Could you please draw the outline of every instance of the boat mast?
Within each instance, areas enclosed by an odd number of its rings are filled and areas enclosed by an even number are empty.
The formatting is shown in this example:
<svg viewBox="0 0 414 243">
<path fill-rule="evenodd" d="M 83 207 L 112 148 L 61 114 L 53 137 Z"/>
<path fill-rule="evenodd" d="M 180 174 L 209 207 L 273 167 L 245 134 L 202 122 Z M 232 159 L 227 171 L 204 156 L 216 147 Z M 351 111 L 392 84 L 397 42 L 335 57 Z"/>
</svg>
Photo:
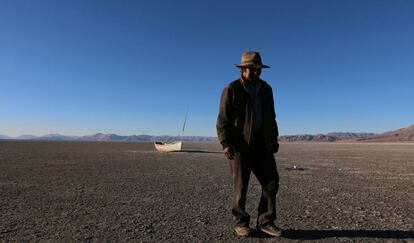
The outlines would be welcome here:
<svg viewBox="0 0 414 243">
<path fill-rule="evenodd" d="M 184 135 L 186 123 L 188 114 L 188 109 L 187 109 L 184 121 L 182 129 L 182 135 Z"/>
</svg>

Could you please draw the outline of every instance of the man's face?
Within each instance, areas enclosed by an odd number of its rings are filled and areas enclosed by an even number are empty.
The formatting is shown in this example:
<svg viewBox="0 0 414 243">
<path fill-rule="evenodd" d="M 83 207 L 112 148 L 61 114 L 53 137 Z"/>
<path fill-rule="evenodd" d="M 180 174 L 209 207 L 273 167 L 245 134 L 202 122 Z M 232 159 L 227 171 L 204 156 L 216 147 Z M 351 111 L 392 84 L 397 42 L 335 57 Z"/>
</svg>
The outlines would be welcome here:
<svg viewBox="0 0 414 243">
<path fill-rule="evenodd" d="M 259 68 L 245 68 L 242 74 L 244 78 L 250 81 L 257 81 L 259 78 L 261 73 L 261 69 Z"/>
</svg>

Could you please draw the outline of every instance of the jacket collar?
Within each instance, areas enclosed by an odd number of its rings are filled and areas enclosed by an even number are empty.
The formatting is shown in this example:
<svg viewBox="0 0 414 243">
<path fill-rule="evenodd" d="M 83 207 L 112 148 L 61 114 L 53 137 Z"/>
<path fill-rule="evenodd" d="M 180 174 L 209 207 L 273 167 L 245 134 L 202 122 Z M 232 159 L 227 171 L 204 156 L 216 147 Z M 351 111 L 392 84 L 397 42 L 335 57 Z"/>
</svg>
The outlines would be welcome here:
<svg viewBox="0 0 414 243">
<path fill-rule="evenodd" d="M 248 90 L 245 85 L 245 82 L 250 82 L 246 80 L 245 80 L 242 75 L 239 80 L 241 85 L 245 90 L 246 91 L 248 92 Z M 259 88 L 257 89 L 261 90 L 261 89 L 265 83 L 265 81 L 264 81 L 260 79 L 259 79 L 256 85 L 258 85 Z"/>
</svg>

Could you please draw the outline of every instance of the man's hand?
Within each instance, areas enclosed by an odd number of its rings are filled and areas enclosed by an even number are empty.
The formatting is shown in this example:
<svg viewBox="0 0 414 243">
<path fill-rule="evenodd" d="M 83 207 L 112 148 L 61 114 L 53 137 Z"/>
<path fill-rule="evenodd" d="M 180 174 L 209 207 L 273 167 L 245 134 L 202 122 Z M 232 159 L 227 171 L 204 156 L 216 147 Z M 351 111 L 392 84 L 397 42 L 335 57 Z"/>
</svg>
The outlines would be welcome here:
<svg viewBox="0 0 414 243">
<path fill-rule="evenodd" d="M 226 158 L 230 160 L 234 160 L 234 153 L 232 148 L 230 147 L 226 147 L 223 151 Z"/>
</svg>

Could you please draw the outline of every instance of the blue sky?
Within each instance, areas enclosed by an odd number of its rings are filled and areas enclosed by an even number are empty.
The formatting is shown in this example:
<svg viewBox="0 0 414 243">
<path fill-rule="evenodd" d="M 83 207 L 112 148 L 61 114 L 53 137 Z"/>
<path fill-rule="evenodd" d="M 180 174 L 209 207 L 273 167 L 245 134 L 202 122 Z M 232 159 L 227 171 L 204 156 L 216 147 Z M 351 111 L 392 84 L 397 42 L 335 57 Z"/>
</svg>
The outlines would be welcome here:
<svg viewBox="0 0 414 243">
<path fill-rule="evenodd" d="M 186 111 L 189 110 L 186 135 L 216 136 L 215 125 L 221 90 L 229 82 L 239 77 L 239 71 L 232 65 L 240 62 L 241 52 L 248 50 L 257 50 L 262 54 L 263 62 L 273 68 L 263 70 L 262 76 L 273 88 L 280 134 L 324 133 L 334 131 L 367 132 L 383 132 L 413 124 L 414 56 L 414 0 L 372 0 L 255 1 L 136 1 L 34 1 L 4 0 L 0 4 L 0 134 L 10 135 L 59 133 L 70 135 L 81 135 L 99 132 L 127 135 L 135 134 L 172 135 L 179 134 Z"/>
</svg>

